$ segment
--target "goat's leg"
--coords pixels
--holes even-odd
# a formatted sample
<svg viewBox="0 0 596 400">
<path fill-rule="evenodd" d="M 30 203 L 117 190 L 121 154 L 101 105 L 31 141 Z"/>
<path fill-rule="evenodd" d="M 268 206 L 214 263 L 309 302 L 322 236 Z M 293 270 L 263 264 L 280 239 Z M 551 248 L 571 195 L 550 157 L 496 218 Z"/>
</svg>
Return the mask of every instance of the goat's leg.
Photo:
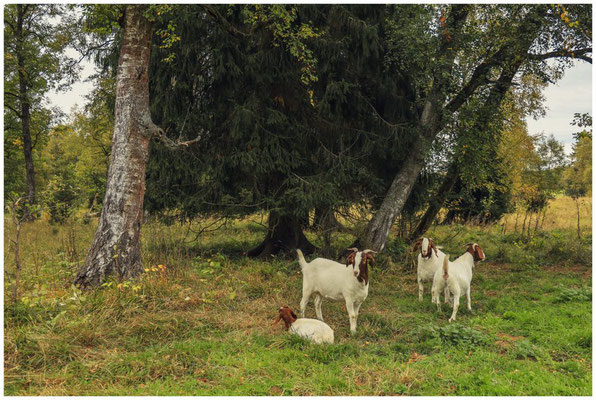
<svg viewBox="0 0 596 400">
<path fill-rule="evenodd" d="M 450 303 L 452 303 L 452 301 L 450 297 L 450 292 L 448 287 L 445 287 L 444 292 L 444 302 L 445 304 Z"/>
<path fill-rule="evenodd" d="M 467 307 L 468 311 L 472 311 L 471 304 L 471 298 L 470 291 L 470 287 L 468 287 L 466 292 L 467 302 Z"/>
<path fill-rule="evenodd" d="M 437 310 L 439 311 L 441 310 L 440 297 L 439 292 L 440 294 L 440 290 L 437 290 L 433 282 L 433 285 L 431 289 L 431 304 L 436 304 L 437 306 Z"/>
<path fill-rule="evenodd" d="M 346 299 L 346 307 L 349 315 L 350 323 L 350 329 L 352 334 L 356 334 L 357 321 L 357 317 L 354 306 L 354 302 L 351 300 Z"/>
<path fill-rule="evenodd" d="M 302 299 L 300 303 L 300 307 L 301 317 L 304 318 L 305 316 L 305 311 L 311 295 L 313 293 L 303 291 L 303 295 Z"/>
<path fill-rule="evenodd" d="M 456 319 L 456 315 L 458 310 L 459 304 L 459 300 L 460 296 L 455 294 L 454 293 L 453 304 L 453 311 L 451 317 L 449 318 L 449 322 L 455 321 Z"/>
<path fill-rule="evenodd" d="M 354 309 L 356 317 L 357 318 L 359 314 L 359 310 L 362 304 L 362 302 L 358 302 L 354 304 Z"/>
<path fill-rule="evenodd" d="M 424 288 L 423 284 L 420 279 L 419 277 L 418 279 L 418 289 L 419 301 L 421 301 L 423 300 L 423 296 Z"/>
<path fill-rule="evenodd" d="M 321 306 L 322 304 L 322 296 L 319 294 L 315 294 L 314 301 L 316 314 L 318 319 L 322 321 L 324 321 L 322 314 Z"/>
</svg>

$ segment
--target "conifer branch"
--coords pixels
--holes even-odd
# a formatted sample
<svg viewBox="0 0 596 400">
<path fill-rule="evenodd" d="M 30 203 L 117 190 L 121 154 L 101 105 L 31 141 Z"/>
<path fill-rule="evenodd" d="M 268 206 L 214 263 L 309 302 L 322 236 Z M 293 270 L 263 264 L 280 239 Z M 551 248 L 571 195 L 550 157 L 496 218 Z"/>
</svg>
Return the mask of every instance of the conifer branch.
<svg viewBox="0 0 596 400">
<path fill-rule="evenodd" d="M 212 17 L 218 22 L 222 23 L 223 25 L 232 35 L 245 38 L 251 36 L 246 33 L 239 30 L 235 27 L 211 5 L 203 4 L 203 7 L 211 17 Z"/>
</svg>

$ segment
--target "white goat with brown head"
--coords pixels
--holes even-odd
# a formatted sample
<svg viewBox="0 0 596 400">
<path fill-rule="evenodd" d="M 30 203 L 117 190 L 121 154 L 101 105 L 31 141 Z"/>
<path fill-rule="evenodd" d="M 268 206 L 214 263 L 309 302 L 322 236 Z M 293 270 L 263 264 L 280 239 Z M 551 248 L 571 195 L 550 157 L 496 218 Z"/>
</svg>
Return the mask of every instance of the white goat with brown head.
<svg viewBox="0 0 596 400">
<path fill-rule="evenodd" d="M 328 299 L 345 301 L 350 320 L 350 329 L 352 333 L 356 332 L 358 313 L 361 305 L 368 295 L 369 283 L 368 266 L 374 266 L 374 251 L 370 250 L 359 251 L 353 247 L 347 257 L 345 265 L 335 261 L 323 258 L 317 258 L 307 263 L 301 251 L 297 248 L 298 259 L 303 275 L 303 293 L 300 305 L 301 309 L 301 316 L 304 317 L 306 307 L 313 294 L 317 319 L 323 320 L 321 306 L 323 297 Z"/>
<path fill-rule="evenodd" d="M 277 323 L 281 320 L 283 320 L 287 330 L 292 333 L 312 341 L 318 344 L 327 343 L 332 344 L 334 341 L 334 332 L 325 322 L 314 319 L 302 318 L 298 319 L 295 313 L 287 306 L 284 306 L 279 309 L 279 315 L 273 324 Z"/>
<path fill-rule="evenodd" d="M 424 283 L 428 282 L 432 282 L 436 271 L 441 268 L 445 255 L 442 251 L 438 250 L 432 238 L 420 238 L 414 243 L 413 250 L 415 251 L 420 250 L 417 259 L 417 277 L 419 301 L 423 301 Z M 445 302 L 447 302 L 449 298 L 449 292 L 445 291 Z"/>
<path fill-rule="evenodd" d="M 440 293 L 447 289 L 450 291 L 453 297 L 453 310 L 449 323 L 455 320 L 459 305 L 459 299 L 464 292 L 467 298 L 467 309 L 471 312 L 471 294 L 470 296 L 471 282 L 476 262 L 485 260 L 485 256 L 480 246 L 476 243 L 469 243 L 465 253 L 452 262 L 449 261 L 449 256 L 446 256 L 443 261 L 443 267 L 435 272 L 432 289 L 432 299 L 433 303 L 437 304 L 437 307 L 440 311 Z"/>
</svg>

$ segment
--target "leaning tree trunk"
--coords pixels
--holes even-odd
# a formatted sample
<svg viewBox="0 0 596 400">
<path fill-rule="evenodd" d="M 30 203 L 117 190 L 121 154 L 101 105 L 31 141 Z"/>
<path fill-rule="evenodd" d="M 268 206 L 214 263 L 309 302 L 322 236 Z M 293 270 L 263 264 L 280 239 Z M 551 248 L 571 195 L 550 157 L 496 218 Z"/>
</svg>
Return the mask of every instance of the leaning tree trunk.
<svg viewBox="0 0 596 400">
<path fill-rule="evenodd" d="M 433 79 L 433 86 L 422 107 L 417 125 L 417 129 L 420 135 L 409 150 L 409 153 L 400 170 L 396 175 L 381 205 L 367 226 L 362 241 L 365 247 L 372 250 L 380 251 L 384 248 L 391 228 L 396 218 L 400 213 L 413 187 L 424 162 L 424 154 L 429 148 L 434 138 L 442 128 L 444 122 L 441 117 L 448 81 L 443 77 L 451 75 L 459 43 L 459 31 L 463 26 L 470 10 L 467 5 L 453 5 L 449 13 L 444 27 L 449 29 L 450 33 L 444 35 L 436 56 L 442 61 Z M 455 112 L 463 102 L 459 99 L 447 107 L 450 112 Z"/>
<path fill-rule="evenodd" d="M 423 155 L 420 149 L 411 149 L 411 151 L 392 183 L 381 205 L 367 226 L 364 234 L 363 243 L 366 248 L 376 251 L 381 251 L 384 247 L 395 219 L 400 213 L 415 183 L 417 177 L 423 166 Z"/>
<path fill-rule="evenodd" d="M 16 53 L 18 68 L 19 95 L 20 109 L 20 117 L 22 126 L 23 149 L 26 174 L 26 179 L 25 212 L 28 214 L 27 219 L 33 218 L 29 210 L 31 205 L 35 204 L 36 199 L 35 180 L 35 174 L 32 153 L 32 144 L 30 126 L 31 116 L 27 82 L 25 62 L 25 57 L 23 53 L 23 43 L 26 39 L 24 37 L 23 28 L 25 13 L 22 4 L 17 4 L 17 25 L 16 34 L 18 35 Z"/>
<path fill-rule="evenodd" d="M 501 65 L 505 68 L 500 79 L 514 76 L 524 60 L 519 54 L 526 54 L 541 27 L 540 20 L 530 14 L 521 26 L 519 42 L 507 43 L 490 59 L 477 66 L 472 75 L 469 82 L 445 105 L 444 93 L 447 88 L 447 83 L 443 77 L 451 75 L 457 49 L 457 39 L 459 31 L 466 19 L 469 9 L 462 5 L 458 7 L 453 6 L 446 27 L 454 26 L 450 34 L 444 35 L 444 39 L 438 53 L 443 60 L 433 80 L 433 87 L 423 107 L 418 123 L 420 138 L 413 147 L 409 149 L 410 153 L 403 166 L 396 176 L 380 207 L 367 227 L 364 238 L 365 246 L 380 252 L 384 247 L 392 225 L 403 206 L 423 165 L 423 154 L 428 148 L 445 123 L 444 115 L 455 114 L 476 89 L 487 81 L 489 72 L 492 66 Z M 505 93 L 508 85 L 498 85 L 504 88 Z M 457 38 L 453 42 L 451 36 Z"/>
<path fill-rule="evenodd" d="M 148 146 L 153 126 L 150 117 L 148 83 L 148 69 L 151 45 L 152 25 L 143 15 L 146 5 L 127 5 L 125 11 L 124 34 L 118 67 L 116 86 L 115 121 L 107 186 L 98 228 L 84 264 L 77 275 L 75 282 L 80 287 L 96 287 L 109 275 L 116 272 L 118 279 L 126 279 L 136 276 L 143 271 L 140 248 L 140 233 L 143 214 L 143 201 L 145 190 L 145 170 L 148 157 Z"/>
<path fill-rule="evenodd" d="M 273 211 L 269 214 L 267 235 L 261 244 L 253 249 L 248 251 L 247 255 L 252 258 L 259 258 L 264 259 L 279 253 L 285 253 L 290 256 L 294 256 L 293 251 L 298 248 L 306 255 L 313 253 L 315 249 L 314 245 L 308 241 L 302 230 L 301 218 L 289 215 L 282 215 Z"/>
<path fill-rule="evenodd" d="M 459 168 L 456 160 L 451 165 L 445 178 L 434 197 L 431 200 L 428 208 L 415 229 L 409 236 L 409 242 L 412 242 L 423 235 L 429 228 L 443 205 L 448 195 L 453 188 L 459 176 Z"/>
</svg>

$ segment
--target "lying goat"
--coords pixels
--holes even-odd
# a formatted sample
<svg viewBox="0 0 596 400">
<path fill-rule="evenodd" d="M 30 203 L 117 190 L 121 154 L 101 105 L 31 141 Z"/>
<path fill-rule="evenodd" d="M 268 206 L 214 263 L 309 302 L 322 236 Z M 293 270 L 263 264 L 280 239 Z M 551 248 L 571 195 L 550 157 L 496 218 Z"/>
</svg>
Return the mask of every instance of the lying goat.
<svg viewBox="0 0 596 400">
<path fill-rule="evenodd" d="M 350 329 L 352 333 L 356 332 L 358 313 L 361 305 L 367 296 L 369 287 L 368 264 L 374 265 L 374 251 L 370 250 L 359 251 L 355 248 L 351 248 L 351 253 L 347 256 L 345 265 L 329 259 L 317 258 L 307 263 L 301 251 L 297 248 L 298 259 L 303 275 L 303 293 L 300 305 L 302 318 L 305 314 L 305 310 L 311 296 L 315 296 L 314 300 L 317 319 L 323 320 L 321 306 L 323 297 L 335 300 L 345 300 L 346 306 L 350 320 Z M 348 268 L 351 264 L 352 270 Z"/>
<path fill-rule="evenodd" d="M 442 269 L 437 270 L 434 276 L 432 288 L 432 301 L 437 304 L 438 311 L 440 308 L 440 293 L 446 288 L 450 291 L 453 296 L 453 312 L 448 322 L 455 321 L 461 295 L 465 292 L 467 299 L 467 309 L 471 311 L 471 304 L 470 289 L 474 268 L 476 262 L 485 260 L 485 256 L 480 246 L 475 243 L 469 243 L 467 249 L 467 251 L 453 262 L 449 262 L 449 256 L 445 256 Z"/>
<path fill-rule="evenodd" d="M 302 318 L 298 319 L 295 313 L 288 306 L 284 306 L 279 309 L 279 315 L 273 324 L 277 323 L 281 320 L 283 320 L 287 330 L 292 333 L 312 341 L 318 344 L 326 343 L 333 344 L 334 340 L 334 332 L 325 322 L 314 319 Z"/>
<path fill-rule="evenodd" d="M 420 250 L 417 261 L 417 277 L 419 301 L 423 301 L 424 283 L 433 281 L 435 272 L 441 268 L 442 266 L 445 255 L 442 251 L 438 250 L 431 238 L 422 238 L 415 242 L 413 249 L 415 251 Z M 445 289 L 445 302 L 449 301 L 449 291 Z"/>
</svg>

